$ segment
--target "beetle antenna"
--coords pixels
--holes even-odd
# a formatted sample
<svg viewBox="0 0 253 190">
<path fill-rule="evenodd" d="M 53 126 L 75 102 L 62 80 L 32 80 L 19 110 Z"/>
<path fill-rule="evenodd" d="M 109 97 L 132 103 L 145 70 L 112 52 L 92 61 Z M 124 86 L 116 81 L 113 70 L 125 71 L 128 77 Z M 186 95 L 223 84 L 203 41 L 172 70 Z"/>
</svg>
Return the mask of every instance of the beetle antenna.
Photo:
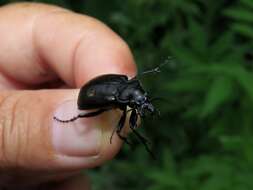
<svg viewBox="0 0 253 190">
<path fill-rule="evenodd" d="M 149 99 L 150 102 L 159 101 L 163 101 L 167 102 L 167 99 L 166 99 L 162 97 L 153 97 Z"/>
<path fill-rule="evenodd" d="M 141 76 L 146 74 L 159 73 L 161 72 L 160 68 L 163 67 L 163 66 L 168 64 L 171 63 L 172 58 L 170 57 L 169 56 L 166 60 L 157 67 L 153 69 L 145 71 L 141 73 Z"/>
</svg>

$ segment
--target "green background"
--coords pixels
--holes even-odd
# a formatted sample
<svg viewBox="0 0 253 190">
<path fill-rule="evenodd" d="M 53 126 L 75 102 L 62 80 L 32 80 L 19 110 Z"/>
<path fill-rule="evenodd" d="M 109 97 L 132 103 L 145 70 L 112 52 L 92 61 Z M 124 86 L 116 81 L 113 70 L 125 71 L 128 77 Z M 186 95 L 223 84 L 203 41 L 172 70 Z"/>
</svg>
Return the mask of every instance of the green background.
<svg viewBox="0 0 253 190">
<path fill-rule="evenodd" d="M 161 116 L 147 118 L 143 121 L 141 130 L 151 140 L 157 160 L 152 160 L 142 145 L 137 143 L 136 139 L 132 139 L 136 144 L 134 150 L 130 150 L 126 145 L 115 159 L 102 167 L 89 171 L 93 184 L 93 189 L 127 190 L 131 189 L 162 190 L 253 190 L 253 128 L 253 56 L 252 52 L 253 42 L 253 0 L 124 0 L 112 0 L 108 1 L 98 0 L 72 0 L 45 0 L 37 2 L 53 3 L 79 12 L 93 16 L 103 21 L 119 34 L 129 45 L 134 55 L 140 72 L 153 68 L 164 62 L 167 58 L 171 57 L 167 65 L 163 67 L 161 73 L 144 77 L 142 81 L 149 94 L 154 97 L 161 97 L 166 100 L 154 103 L 160 111 Z M 0 4 L 4 4 L 17 1 L 8 1 L 0 0 Z"/>
</svg>

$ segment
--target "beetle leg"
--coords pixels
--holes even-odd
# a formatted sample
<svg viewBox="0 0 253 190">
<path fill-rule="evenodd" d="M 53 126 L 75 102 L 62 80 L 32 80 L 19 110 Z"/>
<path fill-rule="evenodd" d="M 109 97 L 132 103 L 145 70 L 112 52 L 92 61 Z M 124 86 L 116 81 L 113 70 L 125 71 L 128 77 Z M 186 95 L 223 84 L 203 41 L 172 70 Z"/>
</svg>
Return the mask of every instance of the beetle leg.
<svg viewBox="0 0 253 190">
<path fill-rule="evenodd" d="M 103 113 L 104 112 L 109 110 L 112 108 L 106 108 L 108 109 L 104 108 L 102 109 L 100 109 L 96 111 L 87 113 L 81 114 L 78 115 L 78 118 L 87 117 L 93 117 Z"/>
<path fill-rule="evenodd" d="M 153 97 L 149 98 L 150 103 L 151 102 L 158 101 L 168 102 L 168 100 L 162 97 Z"/>
<path fill-rule="evenodd" d="M 136 111 L 137 110 L 133 110 L 130 116 L 129 123 L 131 129 L 137 137 L 141 140 L 143 144 L 147 144 L 148 140 L 136 131 L 137 125 L 138 115 Z"/>
<path fill-rule="evenodd" d="M 130 117 L 129 122 L 130 127 L 133 132 L 138 138 L 145 147 L 147 151 L 147 153 L 148 151 L 150 155 L 155 159 L 155 156 L 148 145 L 148 140 L 139 133 L 136 131 L 137 125 L 138 115 L 136 111 L 137 110 L 133 110 L 131 113 Z"/>
<path fill-rule="evenodd" d="M 122 136 L 121 133 L 122 130 L 124 126 L 126 119 L 126 114 L 127 116 L 126 111 L 127 113 L 126 108 L 124 108 L 123 113 L 119 121 L 117 126 L 114 130 L 112 134 L 110 139 L 110 143 L 112 143 L 112 138 L 115 132 L 116 132 L 120 139 L 122 140 L 130 146 L 132 146 L 132 144 L 128 141 L 127 137 Z"/>
<path fill-rule="evenodd" d="M 137 128 L 137 125 L 138 115 L 135 109 L 133 109 L 130 116 L 129 123 L 131 129 L 133 130 Z"/>
<path fill-rule="evenodd" d="M 110 110 L 108 109 L 99 109 L 99 110 L 92 112 L 80 114 L 72 118 L 67 120 L 63 120 L 59 119 L 56 117 L 54 117 L 54 121 L 55 120 L 59 122 L 65 123 L 72 122 L 78 119 L 78 118 L 89 117 L 93 117 L 98 115 L 104 112 Z"/>
</svg>

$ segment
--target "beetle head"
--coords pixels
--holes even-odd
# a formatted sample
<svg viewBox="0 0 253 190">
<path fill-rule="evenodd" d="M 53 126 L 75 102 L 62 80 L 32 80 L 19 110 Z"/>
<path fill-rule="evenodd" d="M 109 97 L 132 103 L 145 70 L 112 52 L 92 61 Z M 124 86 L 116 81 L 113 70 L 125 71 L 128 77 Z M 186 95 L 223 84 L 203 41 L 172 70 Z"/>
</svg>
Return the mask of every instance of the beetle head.
<svg viewBox="0 0 253 190">
<path fill-rule="evenodd" d="M 154 106 L 149 102 L 145 101 L 147 102 L 145 102 L 138 107 L 137 106 L 137 110 L 141 117 L 142 115 L 142 117 L 148 114 L 154 114 L 155 110 Z"/>
<path fill-rule="evenodd" d="M 137 109 L 137 110 L 140 115 L 140 116 L 144 116 L 148 114 L 154 114 L 155 110 L 154 106 L 152 105 L 147 96 L 147 93 L 146 93 L 141 90 L 136 90 L 132 93 L 132 97 L 130 101 L 130 107 Z"/>
</svg>

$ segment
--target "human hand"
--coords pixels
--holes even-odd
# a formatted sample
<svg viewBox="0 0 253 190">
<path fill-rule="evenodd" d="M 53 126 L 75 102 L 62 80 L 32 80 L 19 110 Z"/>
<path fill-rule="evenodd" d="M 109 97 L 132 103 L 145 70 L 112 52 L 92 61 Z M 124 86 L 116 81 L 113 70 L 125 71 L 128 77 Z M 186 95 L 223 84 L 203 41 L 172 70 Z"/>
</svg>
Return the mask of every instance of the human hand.
<svg viewBox="0 0 253 190">
<path fill-rule="evenodd" d="M 95 19 L 66 10 L 58 7 L 40 4 L 22 3 L 0 7 L 0 36 L 1 40 L 0 51 L 0 146 L 0 187 L 34 189 L 39 186 L 44 189 L 50 188 L 67 190 L 74 189 L 89 189 L 89 185 L 85 177 L 79 175 L 82 169 L 94 167 L 102 164 L 113 157 L 120 150 L 121 140 L 114 134 L 112 145 L 109 140 L 113 130 L 119 119 L 119 114 L 115 111 L 107 112 L 98 117 L 82 119 L 66 125 L 53 120 L 54 116 L 66 119 L 75 116 L 77 111 L 76 104 L 79 90 L 73 88 L 80 88 L 85 82 L 98 75 L 108 73 L 122 73 L 131 77 L 135 75 L 136 69 L 131 52 L 125 42 L 105 25 Z"/>
</svg>

